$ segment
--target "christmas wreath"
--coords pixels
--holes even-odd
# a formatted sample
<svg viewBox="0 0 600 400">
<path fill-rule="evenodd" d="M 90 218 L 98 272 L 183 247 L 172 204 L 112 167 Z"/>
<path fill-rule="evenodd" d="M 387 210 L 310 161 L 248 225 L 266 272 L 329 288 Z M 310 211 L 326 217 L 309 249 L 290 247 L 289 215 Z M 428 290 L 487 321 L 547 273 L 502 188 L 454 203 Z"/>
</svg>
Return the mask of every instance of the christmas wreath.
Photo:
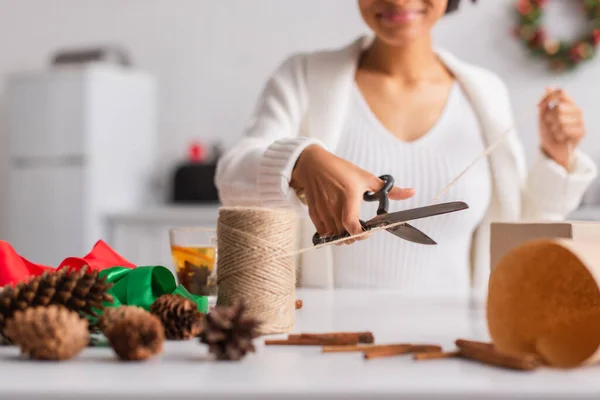
<svg viewBox="0 0 600 400">
<path fill-rule="evenodd" d="M 577 0 L 572 2 L 582 7 L 590 23 L 590 31 L 577 40 L 571 42 L 558 40 L 548 36 L 542 22 L 547 0 L 517 0 L 516 7 L 519 21 L 516 30 L 517 37 L 535 54 L 548 59 L 551 68 L 556 71 L 563 71 L 573 69 L 581 63 L 592 59 L 596 53 L 596 48 L 600 43 L 600 0 Z"/>
</svg>

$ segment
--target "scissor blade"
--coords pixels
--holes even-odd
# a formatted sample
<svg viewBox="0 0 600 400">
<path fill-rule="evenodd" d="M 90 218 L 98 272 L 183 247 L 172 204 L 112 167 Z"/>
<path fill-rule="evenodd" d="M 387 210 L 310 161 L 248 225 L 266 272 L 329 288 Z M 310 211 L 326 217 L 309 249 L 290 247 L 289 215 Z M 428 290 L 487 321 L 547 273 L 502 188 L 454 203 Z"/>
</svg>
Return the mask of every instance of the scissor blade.
<svg viewBox="0 0 600 400">
<path fill-rule="evenodd" d="M 392 213 L 388 213 L 379 215 L 367 222 L 367 226 L 374 227 L 384 224 L 391 224 L 401 222 L 408 222 L 414 220 L 463 210 L 469 208 L 467 204 L 463 202 L 449 202 L 434 205 L 411 209 L 401 211 Z"/>
<path fill-rule="evenodd" d="M 405 240 L 416 243 L 420 244 L 429 245 L 436 245 L 437 243 L 432 239 L 424 233 L 413 226 L 409 224 L 404 224 L 393 228 L 387 229 L 387 231 Z"/>
</svg>

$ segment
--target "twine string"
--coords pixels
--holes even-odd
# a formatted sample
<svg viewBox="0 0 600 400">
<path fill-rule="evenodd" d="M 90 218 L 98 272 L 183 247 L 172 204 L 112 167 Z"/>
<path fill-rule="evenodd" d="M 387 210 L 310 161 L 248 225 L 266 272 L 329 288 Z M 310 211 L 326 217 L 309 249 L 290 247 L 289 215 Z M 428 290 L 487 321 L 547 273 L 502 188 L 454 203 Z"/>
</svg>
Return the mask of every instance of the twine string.
<svg viewBox="0 0 600 400">
<path fill-rule="evenodd" d="M 480 161 L 485 158 L 489 156 L 499 145 L 505 141 L 508 137 L 516 128 L 518 126 L 531 116 L 533 114 L 530 112 L 523 112 L 512 126 L 504 131 L 498 138 L 479 155 L 463 170 L 448 184 L 444 187 L 438 195 L 434 198 L 432 202 L 435 203 L 453 186 L 472 168 Z"/>
<path fill-rule="evenodd" d="M 219 213 L 219 221 L 217 227 L 218 257 L 217 276 L 219 293 L 216 303 L 220 305 L 227 305 L 239 298 L 249 298 L 253 300 L 246 303 L 246 316 L 261 321 L 257 331 L 262 335 L 288 332 L 293 327 L 295 319 L 295 300 L 294 291 L 296 283 L 295 266 L 288 254 L 292 252 L 294 243 L 296 214 L 292 212 L 252 208 L 220 208 Z"/>
</svg>

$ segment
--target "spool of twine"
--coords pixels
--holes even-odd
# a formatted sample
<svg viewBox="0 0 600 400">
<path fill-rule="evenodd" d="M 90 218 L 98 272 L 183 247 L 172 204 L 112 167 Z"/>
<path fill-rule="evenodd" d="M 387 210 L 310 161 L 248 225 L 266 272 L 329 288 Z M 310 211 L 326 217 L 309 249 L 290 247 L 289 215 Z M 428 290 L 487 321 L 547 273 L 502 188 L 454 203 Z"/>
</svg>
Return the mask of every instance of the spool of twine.
<svg viewBox="0 0 600 400">
<path fill-rule="evenodd" d="M 261 321 L 257 332 L 262 335 L 288 332 L 293 327 L 295 319 L 295 269 L 293 256 L 284 256 L 293 252 L 295 238 L 296 214 L 292 211 L 261 208 L 234 208 L 220 208 L 218 223 L 218 269 L 217 273 L 218 285 L 217 305 L 228 305 L 240 298 L 244 300 L 247 308 L 247 316 Z"/>
</svg>

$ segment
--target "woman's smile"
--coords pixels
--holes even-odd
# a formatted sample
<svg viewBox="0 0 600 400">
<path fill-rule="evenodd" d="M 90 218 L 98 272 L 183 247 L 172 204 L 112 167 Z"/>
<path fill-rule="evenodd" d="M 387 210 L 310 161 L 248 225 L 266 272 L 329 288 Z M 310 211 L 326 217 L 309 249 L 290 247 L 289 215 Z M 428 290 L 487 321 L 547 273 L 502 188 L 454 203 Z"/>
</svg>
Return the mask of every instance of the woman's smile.
<svg viewBox="0 0 600 400">
<path fill-rule="evenodd" d="M 376 15 L 377 18 L 384 23 L 397 25 L 398 24 L 404 24 L 409 23 L 421 17 L 425 14 L 424 10 L 402 9 L 392 9 L 381 12 Z"/>
</svg>

